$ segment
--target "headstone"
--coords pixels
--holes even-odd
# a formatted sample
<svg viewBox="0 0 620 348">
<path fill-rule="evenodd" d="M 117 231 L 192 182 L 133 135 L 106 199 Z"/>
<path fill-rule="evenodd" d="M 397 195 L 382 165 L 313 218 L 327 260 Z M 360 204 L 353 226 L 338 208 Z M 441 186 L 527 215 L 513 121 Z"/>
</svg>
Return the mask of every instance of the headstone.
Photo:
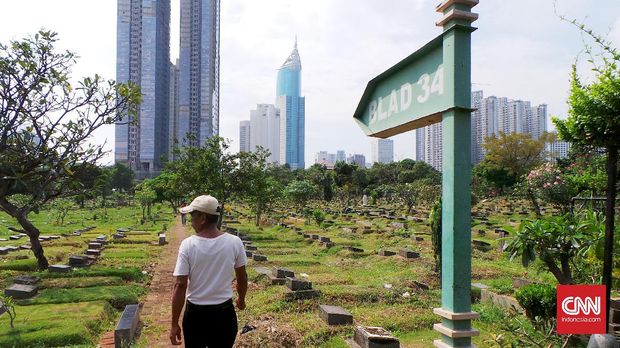
<svg viewBox="0 0 620 348">
<path fill-rule="evenodd" d="M 101 250 L 99 249 L 87 249 L 86 251 L 86 255 L 100 256 L 101 252 Z"/>
<path fill-rule="evenodd" d="M 14 284 L 4 290 L 4 295 L 9 296 L 15 299 L 28 299 L 34 297 L 37 293 L 38 287 L 34 285 Z"/>
<path fill-rule="evenodd" d="M 363 206 L 367 206 L 368 204 L 368 197 L 365 193 L 362 198 L 362 202 Z"/>
<path fill-rule="evenodd" d="M 354 341 L 362 348 L 399 348 L 400 346 L 399 340 L 394 337 L 391 333 L 383 328 L 379 327 L 368 327 L 356 326 L 354 336 Z"/>
<path fill-rule="evenodd" d="M 491 244 L 487 242 L 479 240 L 472 240 L 471 242 L 475 249 L 485 252 L 489 251 L 491 248 Z"/>
<path fill-rule="evenodd" d="M 102 248 L 102 244 L 101 243 L 91 242 L 89 243 L 88 244 L 88 248 L 91 249 L 100 249 Z"/>
<path fill-rule="evenodd" d="M 284 299 L 287 301 L 299 300 L 310 299 L 315 298 L 320 296 L 320 292 L 318 290 L 310 289 L 309 290 L 287 291 L 284 295 Z"/>
<path fill-rule="evenodd" d="M 32 285 L 37 284 L 40 280 L 41 279 L 37 276 L 29 275 L 21 275 L 14 278 L 14 283 L 17 284 L 28 285 Z"/>
<path fill-rule="evenodd" d="M 348 246 L 346 247 L 349 251 L 356 252 L 364 252 L 364 250 L 363 249 L 352 246 Z"/>
<path fill-rule="evenodd" d="M 267 261 L 267 257 L 265 255 L 253 254 L 252 258 L 253 258 L 254 261 L 258 261 L 259 262 L 263 261 Z"/>
<path fill-rule="evenodd" d="M 69 265 L 75 267 L 83 267 L 88 266 L 90 261 L 86 256 L 73 255 L 69 257 Z"/>
<path fill-rule="evenodd" d="M 22 238 L 22 236 L 18 235 L 13 235 L 9 236 L 9 239 L 12 240 L 17 240 Z"/>
<path fill-rule="evenodd" d="M 10 251 L 8 252 L 11 252 L 19 250 L 19 247 L 17 247 L 12 245 L 8 245 L 4 247 L 6 248 Z"/>
<path fill-rule="evenodd" d="M 343 308 L 337 306 L 323 305 L 319 305 L 319 317 L 329 325 L 351 325 L 353 322 L 353 318 L 351 314 Z"/>
<path fill-rule="evenodd" d="M 319 239 L 319 235 L 313 234 L 309 236 L 312 238 L 310 239 L 317 240 Z"/>
<path fill-rule="evenodd" d="M 413 281 L 413 283 L 418 289 L 423 290 L 425 291 L 430 289 L 430 287 L 426 284 L 417 281 Z"/>
<path fill-rule="evenodd" d="M 305 290 L 309 290 L 312 289 L 312 283 L 306 280 L 292 277 L 288 277 L 287 279 L 286 277 L 286 284 L 289 289 L 293 291 Z"/>
<path fill-rule="evenodd" d="M 245 249 L 251 251 L 256 251 L 258 248 L 256 246 L 250 245 L 246 245 Z"/>
<path fill-rule="evenodd" d="M 377 253 L 381 256 L 392 256 L 396 254 L 396 252 L 387 250 L 381 250 Z"/>
<path fill-rule="evenodd" d="M 48 267 L 48 271 L 52 272 L 65 273 L 70 272 L 72 268 L 72 267 L 68 265 L 57 264 L 55 265 L 51 265 Z"/>
<path fill-rule="evenodd" d="M 420 242 L 420 241 L 424 241 L 424 238 L 422 237 L 416 236 L 414 237 L 415 241 Z"/>
<path fill-rule="evenodd" d="M 294 272 L 291 270 L 286 268 L 278 267 L 273 267 L 272 272 L 273 275 L 278 278 L 285 278 L 289 277 L 294 278 L 295 276 Z"/>
<path fill-rule="evenodd" d="M 133 342 L 135 333 L 138 326 L 139 320 L 139 305 L 135 304 L 127 305 L 124 310 L 116 328 L 114 332 L 115 344 L 115 348 L 127 347 Z"/>
<path fill-rule="evenodd" d="M 20 248 L 20 249 L 25 250 L 30 250 L 31 248 L 31 246 L 27 244 L 23 244 L 25 245 L 21 245 Z"/>
<path fill-rule="evenodd" d="M 406 229 L 407 227 L 405 223 L 401 222 L 393 222 L 389 225 L 392 227 L 399 229 Z"/>
<path fill-rule="evenodd" d="M 331 242 L 330 238 L 328 237 L 321 236 L 320 239 L 319 237 L 320 242 Z"/>
<path fill-rule="evenodd" d="M 160 233 L 158 236 L 158 244 L 161 245 L 165 245 L 166 243 L 166 234 L 164 233 Z"/>
<path fill-rule="evenodd" d="M 412 259 L 419 258 L 420 256 L 420 254 L 411 250 L 407 249 L 400 249 L 399 252 L 399 256 L 401 256 L 407 259 Z"/>
<path fill-rule="evenodd" d="M 253 252 L 251 251 L 247 251 L 247 250 L 245 251 L 247 259 L 248 258 L 252 258 L 253 256 Z"/>
<path fill-rule="evenodd" d="M 6 247 L 0 247 L 0 255 L 4 255 L 8 254 L 10 250 Z"/>
<path fill-rule="evenodd" d="M 326 248 L 330 248 L 336 245 L 334 244 L 336 243 L 334 243 L 330 241 L 331 242 L 323 242 L 322 245 Z"/>
</svg>

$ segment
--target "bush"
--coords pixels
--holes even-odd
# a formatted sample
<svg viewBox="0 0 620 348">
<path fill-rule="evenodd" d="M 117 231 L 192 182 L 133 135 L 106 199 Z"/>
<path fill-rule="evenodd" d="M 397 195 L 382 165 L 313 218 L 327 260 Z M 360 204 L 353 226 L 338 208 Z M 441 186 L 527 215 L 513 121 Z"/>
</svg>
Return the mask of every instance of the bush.
<svg viewBox="0 0 620 348">
<path fill-rule="evenodd" d="M 543 284 L 529 284 L 519 289 L 516 294 L 516 298 L 519 303 L 526 311 L 526 315 L 533 320 L 537 317 L 539 317 L 544 320 L 548 320 L 556 317 L 556 291 L 555 286 Z"/>
</svg>

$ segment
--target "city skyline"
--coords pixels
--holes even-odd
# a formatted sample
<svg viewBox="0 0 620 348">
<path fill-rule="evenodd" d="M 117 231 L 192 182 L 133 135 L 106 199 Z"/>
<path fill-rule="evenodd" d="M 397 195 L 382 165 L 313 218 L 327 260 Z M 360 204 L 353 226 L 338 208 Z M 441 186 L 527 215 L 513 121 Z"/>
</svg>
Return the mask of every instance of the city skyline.
<svg viewBox="0 0 620 348">
<path fill-rule="evenodd" d="M 289 51 L 297 33 L 304 62 L 304 95 L 308 101 L 306 108 L 306 164 L 311 165 L 314 153 L 325 149 L 331 151 L 345 147 L 354 153 L 370 154 L 370 143 L 353 122 L 352 115 L 367 81 L 439 34 L 441 30 L 433 25 L 439 16 L 433 11 L 437 1 L 391 1 L 384 3 L 320 0 L 293 4 L 282 0 L 247 2 L 230 0 L 221 4 L 221 52 L 220 135 L 233 141 L 233 149 L 239 146 L 239 121 L 247 118 L 247 112 L 259 102 L 271 102 L 275 86 L 274 71 Z M 472 36 L 472 90 L 483 89 L 486 95 L 502 95 L 531 101 L 535 105 L 547 103 L 549 115 L 566 116 L 570 67 L 584 48 L 579 30 L 554 15 L 553 1 L 526 1 L 517 2 L 481 1 L 475 10 L 481 18 L 473 24 L 479 28 Z M 61 3 L 37 0 L 5 3 L 5 11 L 25 16 L 8 16 L 0 25 L 0 42 L 21 38 L 43 27 L 59 32 L 58 47 L 71 50 L 81 56 L 74 70 L 74 78 L 97 74 L 114 79 L 116 48 L 116 1 L 105 2 L 66 0 Z M 576 18 L 614 42 L 617 48 L 620 43 L 620 3 L 615 1 L 557 0 L 557 11 L 571 18 Z M 414 132 L 395 137 L 395 160 L 415 157 Z M 179 1 L 172 1 L 171 36 L 178 37 L 179 23 Z M 112 149 L 114 142 L 113 126 L 99 132 L 96 141 L 100 143 L 107 139 L 106 149 Z M 588 74 L 587 58 L 582 54 L 578 64 L 581 74 Z M 178 41 L 171 40 L 173 62 L 178 55 Z M 528 22 L 527 26 L 517 25 L 515 18 Z"/>
</svg>

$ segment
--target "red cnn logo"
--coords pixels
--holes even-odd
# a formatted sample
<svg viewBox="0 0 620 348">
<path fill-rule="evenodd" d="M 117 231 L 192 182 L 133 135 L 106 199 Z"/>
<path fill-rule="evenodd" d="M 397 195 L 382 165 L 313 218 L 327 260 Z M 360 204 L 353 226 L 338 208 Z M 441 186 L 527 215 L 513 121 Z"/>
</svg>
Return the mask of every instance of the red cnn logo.
<svg viewBox="0 0 620 348">
<path fill-rule="evenodd" d="M 557 285 L 557 334 L 602 334 L 606 333 L 605 323 L 606 295 L 604 285 Z"/>
</svg>

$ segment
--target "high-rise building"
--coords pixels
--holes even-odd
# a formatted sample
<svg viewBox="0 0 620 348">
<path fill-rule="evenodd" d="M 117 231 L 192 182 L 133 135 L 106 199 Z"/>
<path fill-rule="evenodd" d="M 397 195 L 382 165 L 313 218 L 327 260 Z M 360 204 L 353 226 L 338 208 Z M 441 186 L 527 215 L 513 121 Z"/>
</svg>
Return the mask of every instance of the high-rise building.
<svg viewBox="0 0 620 348">
<path fill-rule="evenodd" d="M 126 164 L 137 172 L 138 178 L 152 175 L 161 169 L 161 158 L 168 155 L 168 140 L 170 89 L 169 82 L 170 68 L 170 0 L 154 0 L 150 1 L 134 0 L 118 0 L 117 13 L 117 44 L 116 81 L 121 82 L 132 82 L 141 87 L 142 99 L 136 120 L 129 120 L 127 116 L 115 125 L 115 161 Z"/>
<path fill-rule="evenodd" d="M 219 134 L 219 75 L 220 53 L 220 0 L 180 0 L 180 11 L 179 86 L 179 112 L 176 137 L 181 146 L 201 146 L 208 139 Z"/>
<path fill-rule="evenodd" d="M 365 156 L 362 154 L 352 154 L 352 155 L 348 157 L 347 162 L 351 164 L 356 164 L 362 168 L 365 168 L 366 166 Z"/>
<path fill-rule="evenodd" d="M 280 112 L 280 164 L 288 164 L 292 169 L 305 168 L 305 98 L 301 96 L 301 71 L 302 67 L 297 47 L 297 42 L 295 42 L 294 49 L 279 70 L 277 76 L 276 99 L 276 104 Z"/>
<path fill-rule="evenodd" d="M 240 121 L 240 147 L 239 151 L 242 152 L 250 152 L 251 150 L 250 144 L 251 132 L 251 122 L 246 120 L 247 121 Z"/>
<path fill-rule="evenodd" d="M 376 138 L 371 140 L 371 163 L 390 163 L 394 161 L 394 145 L 393 140 L 389 139 L 380 139 Z"/>
<path fill-rule="evenodd" d="M 168 134 L 168 159 L 173 161 L 175 144 L 178 116 L 178 78 L 179 74 L 178 63 L 178 58 L 176 64 L 170 64 L 170 74 L 169 111 Z"/>
<path fill-rule="evenodd" d="M 548 156 L 548 160 L 553 163 L 560 159 L 568 157 L 568 155 L 571 145 L 570 143 L 563 141 L 558 140 L 553 142 L 546 144 L 546 149 Z"/>
<path fill-rule="evenodd" d="M 258 104 L 256 110 L 251 110 L 250 115 L 251 128 L 250 137 L 250 151 L 255 151 L 257 146 L 260 146 L 269 151 L 270 155 L 267 159 L 267 163 L 277 163 L 280 158 L 280 111 L 272 104 Z"/>
<path fill-rule="evenodd" d="M 344 150 L 337 150 L 335 159 L 335 163 L 338 162 L 346 162 L 346 155 Z"/>
<path fill-rule="evenodd" d="M 472 105 L 473 111 L 471 117 L 471 156 L 472 164 L 477 164 L 483 160 L 486 152 L 482 145 L 488 136 L 497 135 L 501 132 L 508 134 L 517 132 L 530 134 L 534 139 L 538 139 L 547 129 L 546 125 L 547 115 L 547 106 L 543 104 L 532 107 L 530 101 L 513 100 L 503 97 L 492 96 L 484 98 L 482 91 L 472 91 Z M 442 170 L 441 129 L 441 122 L 416 130 L 416 159 L 425 161 L 438 170 Z"/>
</svg>

